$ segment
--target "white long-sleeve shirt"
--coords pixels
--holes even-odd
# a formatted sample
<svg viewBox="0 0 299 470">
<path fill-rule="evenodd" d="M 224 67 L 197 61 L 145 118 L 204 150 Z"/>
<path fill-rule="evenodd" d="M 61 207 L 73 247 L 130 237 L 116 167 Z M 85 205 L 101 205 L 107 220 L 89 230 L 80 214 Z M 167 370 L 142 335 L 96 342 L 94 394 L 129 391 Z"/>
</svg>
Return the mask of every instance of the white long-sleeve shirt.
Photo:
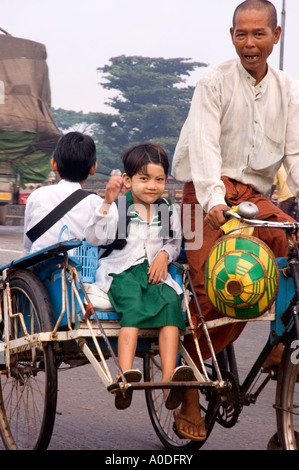
<svg viewBox="0 0 299 470">
<path fill-rule="evenodd" d="M 25 233 L 34 226 L 41 220 L 59 204 L 77 189 L 81 189 L 80 183 L 70 182 L 62 179 L 58 184 L 41 187 L 37 189 L 28 197 L 25 209 L 24 232 L 24 248 L 25 254 L 35 252 L 57 243 L 59 234 L 64 225 L 68 226 L 70 235 L 70 239 L 76 238 L 82 240 L 85 229 L 96 208 L 102 203 L 103 199 L 95 194 L 89 195 L 75 206 L 48 230 L 36 240 L 33 244 Z M 68 232 L 64 231 L 61 237 L 61 241 L 68 240 Z"/>
<path fill-rule="evenodd" d="M 198 201 L 206 211 L 219 204 L 225 204 L 225 188 L 220 178 L 224 175 L 243 183 L 252 185 L 258 192 L 265 193 L 270 189 L 275 175 L 283 160 L 284 165 L 289 173 L 288 184 L 294 194 L 299 195 L 299 90 L 284 72 L 274 70 L 269 65 L 267 76 L 255 87 L 255 80 L 243 67 L 238 58 L 206 69 L 195 89 L 188 117 L 183 126 L 173 159 L 172 175 L 179 181 L 193 181 Z"/>
<path fill-rule="evenodd" d="M 162 226 L 155 223 L 153 218 L 150 224 L 143 221 L 138 217 L 129 223 L 128 229 L 127 244 L 120 250 L 113 250 L 110 255 L 105 258 L 100 258 L 99 267 L 96 274 L 96 285 L 105 292 L 108 292 L 112 281 L 111 273 L 119 274 L 134 265 L 140 264 L 147 258 L 150 265 L 158 252 L 162 250 L 167 252 L 169 256 L 168 263 L 176 260 L 179 255 L 181 247 L 181 229 L 180 218 L 178 210 L 173 205 L 173 210 L 170 220 L 170 227 L 175 234 L 173 238 L 168 238 L 162 239 L 161 234 Z M 112 203 L 108 213 L 104 215 L 100 213 L 100 205 L 96 210 L 85 231 L 85 235 L 87 242 L 93 245 L 107 245 L 115 239 L 119 217 L 116 205 Z M 167 279 L 163 281 L 175 289 L 179 295 L 182 291 L 180 287 L 168 273 Z"/>
</svg>

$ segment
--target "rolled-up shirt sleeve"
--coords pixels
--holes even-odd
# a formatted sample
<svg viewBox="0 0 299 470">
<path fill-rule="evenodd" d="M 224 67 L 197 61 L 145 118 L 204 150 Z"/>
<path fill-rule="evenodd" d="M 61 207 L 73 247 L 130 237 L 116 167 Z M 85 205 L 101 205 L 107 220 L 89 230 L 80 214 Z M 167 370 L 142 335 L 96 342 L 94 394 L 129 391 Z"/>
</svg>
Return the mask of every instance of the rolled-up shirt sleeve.
<svg viewBox="0 0 299 470">
<path fill-rule="evenodd" d="M 115 240 L 118 224 L 118 212 L 115 202 L 110 207 L 108 212 L 104 214 L 100 213 L 101 205 L 97 207 L 94 214 L 90 220 L 85 230 L 84 235 L 88 243 L 92 245 L 107 245 L 113 242 L 114 238 Z"/>
<path fill-rule="evenodd" d="M 218 89 L 214 86 L 209 86 L 204 83 L 199 83 L 195 90 L 187 122 L 189 141 L 189 151 L 190 165 L 192 169 L 192 177 L 195 188 L 197 199 L 206 211 L 208 211 L 217 204 L 225 204 L 225 187 L 221 180 L 222 156 L 221 158 L 220 137 L 221 131 L 220 124 L 221 118 L 220 116 L 221 112 L 219 102 Z"/>
</svg>

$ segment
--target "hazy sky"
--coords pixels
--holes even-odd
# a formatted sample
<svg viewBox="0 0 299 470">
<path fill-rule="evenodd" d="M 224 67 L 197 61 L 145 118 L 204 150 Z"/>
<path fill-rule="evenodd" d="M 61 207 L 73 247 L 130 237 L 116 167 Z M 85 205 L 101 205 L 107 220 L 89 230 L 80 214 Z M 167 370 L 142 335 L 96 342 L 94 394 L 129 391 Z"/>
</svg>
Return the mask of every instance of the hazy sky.
<svg viewBox="0 0 299 470">
<path fill-rule="evenodd" d="M 235 50 L 231 43 L 229 31 L 233 11 L 242 0 L 43 0 L 1 0 L 0 27 L 15 36 L 33 40 L 45 44 L 47 49 L 53 107 L 78 111 L 113 112 L 103 105 L 110 94 L 99 85 L 101 78 L 96 69 L 110 63 L 108 59 L 121 55 L 138 55 L 152 57 L 175 58 L 179 57 L 212 64 L 235 57 Z M 299 0 L 285 0 L 286 18 L 284 57 L 284 70 L 299 81 L 299 63 L 298 56 L 299 34 L 298 22 L 299 18 Z M 272 66 L 279 68 L 280 46 L 278 44 L 270 60 Z M 272 0 L 277 9 L 280 24 L 283 0 Z M 200 72 L 191 78 L 194 85 Z"/>
</svg>

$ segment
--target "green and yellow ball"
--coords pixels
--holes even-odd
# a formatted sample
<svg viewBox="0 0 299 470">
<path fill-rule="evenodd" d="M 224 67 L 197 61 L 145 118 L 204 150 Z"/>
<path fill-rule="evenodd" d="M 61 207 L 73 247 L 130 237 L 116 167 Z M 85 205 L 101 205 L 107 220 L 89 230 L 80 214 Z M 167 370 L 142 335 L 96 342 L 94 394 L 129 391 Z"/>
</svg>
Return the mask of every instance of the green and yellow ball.
<svg viewBox="0 0 299 470">
<path fill-rule="evenodd" d="M 270 308 L 277 295 L 279 278 L 277 263 L 274 255 L 268 246 L 263 242 L 255 237 L 243 235 L 229 235 L 221 238 L 212 248 L 209 255 L 206 268 L 206 289 L 209 300 L 216 309 L 226 316 L 247 320 L 261 315 Z"/>
</svg>

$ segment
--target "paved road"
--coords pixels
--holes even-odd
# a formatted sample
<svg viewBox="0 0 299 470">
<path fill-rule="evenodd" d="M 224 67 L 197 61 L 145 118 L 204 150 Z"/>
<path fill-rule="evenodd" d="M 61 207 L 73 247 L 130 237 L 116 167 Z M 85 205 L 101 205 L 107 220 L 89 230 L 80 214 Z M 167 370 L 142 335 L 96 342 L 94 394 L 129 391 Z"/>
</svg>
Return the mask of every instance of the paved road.
<svg viewBox="0 0 299 470">
<path fill-rule="evenodd" d="M 53 450 L 108 450 L 112 451 L 127 450 L 144 450 L 162 452 L 163 448 L 152 427 L 146 408 L 144 392 L 134 392 L 132 405 L 128 410 L 118 411 L 114 408 L 113 396 L 106 391 L 91 366 L 87 365 L 72 370 L 59 372 L 59 386 L 57 414 L 53 436 L 49 448 Z M 217 425 L 201 450 L 266 450 L 269 439 L 275 431 L 275 413 L 272 407 L 275 396 L 275 382 L 271 382 L 255 404 L 244 408 L 237 424 L 231 429 L 225 429 Z M 255 322 L 248 325 L 243 334 L 236 343 L 237 356 L 241 358 L 240 365 L 241 380 L 253 362 L 253 356 L 262 346 L 268 335 L 269 324 L 265 322 Z M 1 266 L 22 255 L 22 227 L 6 227 L 0 226 L 0 260 Z M 138 362 L 136 366 L 143 367 Z M 0 449 L 4 447 L 0 444 Z"/>
<path fill-rule="evenodd" d="M 9 262 L 22 256 L 23 254 L 23 226 L 4 226 L 0 225 L 0 265 L 4 265 Z"/>
</svg>

